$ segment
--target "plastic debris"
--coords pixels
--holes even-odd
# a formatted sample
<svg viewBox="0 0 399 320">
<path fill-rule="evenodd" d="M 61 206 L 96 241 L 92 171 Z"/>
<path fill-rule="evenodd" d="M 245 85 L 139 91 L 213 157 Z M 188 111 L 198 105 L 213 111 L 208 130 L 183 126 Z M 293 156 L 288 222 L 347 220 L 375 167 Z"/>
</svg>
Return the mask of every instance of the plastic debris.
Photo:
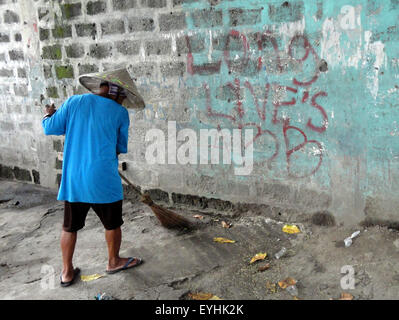
<svg viewBox="0 0 399 320">
<path fill-rule="evenodd" d="M 265 265 L 261 266 L 258 267 L 258 271 L 262 272 L 268 270 L 270 267 L 270 263 L 266 263 Z"/>
<path fill-rule="evenodd" d="M 233 225 L 224 221 L 221 222 L 223 228 L 229 228 Z"/>
<path fill-rule="evenodd" d="M 288 286 L 286 289 L 287 292 L 290 292 L 288 293 L 295 297 L 298 295 L 298 290 L 296 286 L 294 285 L 290 285 L 292 286 Z"/>
<path fill-rule="evenodd" d="M 354 296 L 349 293 L 341 293 L 341 298 L 340 296 L 339 300 L 353 300 Z"/>
<path fill-rule="evenodd" d="M 349 237 L 345 239 L 344 238 L 345 247 L 347 247 L 351 246 L 353 242 L 352 239 L 353 239 L 359 235 L 360 233 L 360 231 L 355 231 L 357 232 L 351 233 L 353 234 Z"/>
<path fill-rule="evenodd" d="M 81 275 L 81 280 L 86 282 L 96 280 L 105 276 L 106 275 L 95 274 L 91 274 L 93 275 Z"/>
<path fill-rule="evenodd" d="M 278 284 L 282 289 L 286 289 L 290 286 L 292 286 L 296 285 L 297 281 L 293 278 L 291 277 L 289 277 L 283 280 L 278 282 Z"/>
<path fill-rule="evenodd" d="M 235 241 L 233 240 L 228 239 L 220 237 L 216 237 L 212 240 L 219 243 L 235 243 Z"/>
<path fill-rule="evenodd" d="M 263 260 L 267 257 L 267 253 L 259 253 L 257 254 L 253 257 L 252 258 L 250 262 L 250 264 L 251 264 L 259 260 Z"/>
<path fill-rule="evenodd" d="M 269 281 L 266 282 L 266 287 L 271 294 L 276 293 L 277 290 L 276 285 L 276 284 Z"/>
<path fill-rule="evenodd" d="M 214 295 L 211 293 L 204 293 L 200 292 L 198 293 L 189 293 L 188 296 L 193 300 L 221 300 L 218 296 Z"/>
<path fill-rule="evenodd" d="M 200 215 L 194 215 L 193 217 L 197 219 L 202 220 L 204 219 L 204 216 Z"/>
<path fill-rule="evenodd" d="M 278 252 L 275 254 L 275 258 L 278 259 L 279 259 L 286 254 L 286 249 L 285 247 L 281 247 L 283 248 Z"/>
<path fill-rule="evenodd" d="M 283 226 L 282 231 L 289 234 L 295 234 L 300 232 L 300 229 L 295 225 L 288 225 L 288 224 Z"/>
<path fill-rule="evenodd" d="M 117 300 L 111 296 L 106 294 L 107 293 L 103 293 L 101 294 L 97 294 L 95 297 L 96 300 Z"/>
</svg>

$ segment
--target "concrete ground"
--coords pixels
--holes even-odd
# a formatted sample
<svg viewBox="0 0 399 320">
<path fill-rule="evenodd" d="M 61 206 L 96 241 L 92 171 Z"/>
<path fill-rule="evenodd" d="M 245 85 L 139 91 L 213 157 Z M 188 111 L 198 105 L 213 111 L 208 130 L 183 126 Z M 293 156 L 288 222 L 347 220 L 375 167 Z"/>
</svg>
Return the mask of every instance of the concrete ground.
<svg viewBox="0 0 399 320">
<path fill-rule="evenodd" d="M 298 234 L 288 234 L 281 231 L 285 221 L 276 221 L 260 214 L 249 213 L 236 217 L 221 212 L 217 215 L 188 208 L 175 208 L 176 212 L 199 222 L 197 229 L 189 231 L 168 230 L 162 227 L 150 209 L 141 203 L 125 201 L 123 209 L 124 215 L 122 256 L 141 256 L 145 261 L 144 265 L 112 275 L 106 275 L 107 253 L 102 224 L 92 210 L 88 215 L 85 228 L 79 232 L 74 261 L 75 266 L 80 267 L 83 275 L 102 274 L 102 278 L 87 282 L 79 280 L 71 287 L 63 288 L 59 287 L 59 275 L 61 271 L 61 257 L 59 241 L 63 215 L 63 202 L 56 202 L 56 192 L 37 186 L 10 181 L 0 180 L 0 299 L 93 299 L 99 293 L 105 293 L 117 299 L 164 299 L 169 300 L 190 299 L 190 293 L 211 293 L 222 299 L 256 300 L 261 299 L 296 299 L 287 290 L 281 289 L 277 283 L 288 277 L 297 279 L 298 299 L 339 299 L 342 293 L 349 293 L 356 299 L 399 299 L 399 234 L 397 230 L 376 226 L 366 228 L 358 226 L 321 226 L 312 224 L 311 220 L 297 224 L 302 231 Z M 341 241 L 357 230 L 362 231 L 350 247 L 344 247 Z M 254 254 L 267 252 L 267 259 L 249 264 Z M 222 237 L 235 240 L 235 243 L 215 243 L 213 237 Z M 280 259 L 275 259 L 273 255 L 283 247 L 287 247 L 287 254 Z M 270 268 L 262 272 L 257 269 L 270 262 Z M 232 224 L 231 228 L 222 228 L 222 220 Z M 195 219 L 194 215 L 204 215 L 204 220 Z M 352 278 L 355 286 L 352 290 L 351 284 Z"/>
</svg>

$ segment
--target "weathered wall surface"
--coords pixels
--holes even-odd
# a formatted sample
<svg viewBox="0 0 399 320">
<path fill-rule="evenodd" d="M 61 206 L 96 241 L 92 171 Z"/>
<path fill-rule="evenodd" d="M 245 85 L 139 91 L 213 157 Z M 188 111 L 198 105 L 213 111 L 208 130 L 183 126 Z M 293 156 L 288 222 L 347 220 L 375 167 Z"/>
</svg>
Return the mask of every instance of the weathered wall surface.
<svg viewBox="0 0 399 320">
<path fill-rule="evenodd" d="M 261 203 L 294 208 L 307 212 L 330 210 L 338 220 L 350 223 L 370 219 L 399 221 L 397 193 L 399 189 L 398 69 L 399 0 L 278 1 L 194 0 L 3 1 L 0 6 L 0 71 L 1 93 L 0 112 L 0 175 L 56 187 L 62 165 L 57 153 L 62 152 L 62 137 L 45 137 L 41 128 L 42 106 L 51 99 L 58 105 L 70 95 L 85 92 L 77 83 L 77 75 L 127 66 L 147 104 L 146 110 L 138 112 L 130 111 L 131 125 L 129 153 L 121 158 L 128 163 L 127 175 L 137 183 L 149 188 L 165 190 L 177 199 L 177 194 L 189 194 L 238 202 Z M 146 132 L 152 128 L 162 129 L 167 137 L 170 121 L 175 121 L 178 132 L 186 128 L 195 130 L 215 128 L 228 129 L 253 128 L 255 133 L 253 141 L 255 166 L 250 176 L 234 175 L 235 164 L 148 164 L 145 155 L 148 144 L 145 140 Z"/>
</svg>

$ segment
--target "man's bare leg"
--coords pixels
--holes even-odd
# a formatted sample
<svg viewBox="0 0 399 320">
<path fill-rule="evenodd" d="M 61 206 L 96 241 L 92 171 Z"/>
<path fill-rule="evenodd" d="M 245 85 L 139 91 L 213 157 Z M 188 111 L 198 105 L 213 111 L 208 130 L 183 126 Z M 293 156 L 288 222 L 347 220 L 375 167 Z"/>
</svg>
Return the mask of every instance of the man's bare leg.
<svg viewBox="0 0 399 320">
<path fill-rule="evenodd" d="M 63 230 L 62 229 L 61 238 L 61 246 L 63 263 L 62 280 L 64 282 L 68 282 L 72 280 L 74 276 L 74 270 L 72 260 L 75 248 L 75 246 L 77 238 L 77 232 L 67 232 Z"/>
<path fill-rule="evenodd" d="M 127 262 L 129 258 L 122 258 L 119 256 L 119 252 L 121 244 L 122 238 L 122 232 L 120 227 L 112 230 L 105 230 L 105 236 L 108 248 L 109 260 L 107 270 L 110 271 L 123 267 Z M 138 262 L 134 259 L 128 266 L 133 266 Z"/>
</svg>

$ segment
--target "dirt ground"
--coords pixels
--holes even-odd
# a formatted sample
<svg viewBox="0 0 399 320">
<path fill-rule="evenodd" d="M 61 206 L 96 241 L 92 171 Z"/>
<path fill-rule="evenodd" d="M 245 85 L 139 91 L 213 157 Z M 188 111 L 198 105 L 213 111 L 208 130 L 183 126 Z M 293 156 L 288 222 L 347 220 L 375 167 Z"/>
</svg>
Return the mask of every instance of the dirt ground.
<svg viewBox="0 0 399 320">
<path fill-rule="evenodd" d="M 0 299 L 27 299 L 31 300 L 56 299 L 68 299 L 93 300 L 97 294 L 105 293 L 116 299 L 165 300 L 191 299 L 195 293 L 209 293 L 223 300 L 239 299 L 246 300 L 339 299 L 343 293 L 349 293 L 355 300 L 372 299 L 399 299 L 399 231 L 385 227 L 375 226 L 369 227 L 336 225 L 332 226 L 318 226 L 309 221 L 292 223 L 298 226 L 301 232 L 296 234 L 288 234 L 282 231 L 285 221 L 277 221 L 261 214 L 249 212 L 235 217 L 223 212 L 218 213 L 200 212 L 191 208 L 174 208 L 178 213 L 198 223 L 194 230 L 169 230 L 162 227 L 150 209 L 141 203 L 125 201 L 123 208 L 123 240 L 121 250 L 121 256 L 140 256 L 146 262 L 141 266 L 112 275 L 104 274 L 107 263 L 107 252 L 102 224 L 92 210 L 89 214 L 85 228 L 79 232 L 73 265 L 80 268 L 83 275 L 99 274 L 103 277 L 90 281 L 79 280 L 68 288 L 60 288 L 61 256 L 59 241 L 63 215 L 63 202 L 56 202 L 56 191 L 37 186 L 10 181 L 0 180 Z M 296 280 L 297 293 L 281 288 L 278 283 L 288 277 Z M 361 232 L 350 247 L 343 246 L 343 240 L 357 230 Z M 267 258 L 250 264 L 250 259 L 259 253 L 267 253 Z M 216 243 L 214 237 L 222 237 L 236 241 L 233 243 Z M 274 256 L 284 246 L 287 250 L 286 254 L 278 260 Z M 232 224 L 231 228 L 223 228 L 222 221 Z M 267 263 L 271 264 L 268 270 L 258 271 Z M 193 218 L 200 214 L 204 219 Z"/>
</svg>

